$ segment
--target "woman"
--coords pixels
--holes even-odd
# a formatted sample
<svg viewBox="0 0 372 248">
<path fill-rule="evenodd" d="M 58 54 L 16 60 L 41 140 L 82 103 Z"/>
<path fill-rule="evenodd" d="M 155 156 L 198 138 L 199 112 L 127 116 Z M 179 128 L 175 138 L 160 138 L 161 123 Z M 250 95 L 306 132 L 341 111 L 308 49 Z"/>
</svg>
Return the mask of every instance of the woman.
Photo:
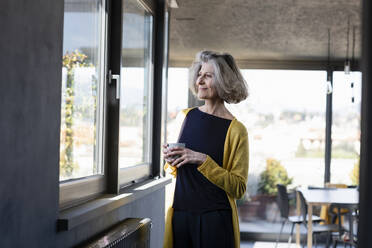
<svg viewBox="0 0 372 248">
<path fill-rule="evenodd" d="M 186 248 L 225 248 L 240 247 L 240 238 L 239 225 L 235 200 L 241 198 L 245 192 L 246 188 L 248 169 L 248 136 L 245 127 L 225 107 L 224 102 L 231 103 L 237 103 L 247 98 L 248 94 L 247 86 L 232 56 L 228 54 L 220 54 L 208 51 L 203 51 L 197 54 L 195 61 L 190 69 L 190 89 L 200 99 L 206 101 L 202 107 L 183 110 L 184 118 L 178 142 L 187 144 L 185 148 L 171 148 L 163 147 L 163 154 L 166 161 L 165 169 L 170 168 L 177 180 L 175 189 L 173 206 L 168 210 L 164 238 L 164 248 Z"/>
</svg>

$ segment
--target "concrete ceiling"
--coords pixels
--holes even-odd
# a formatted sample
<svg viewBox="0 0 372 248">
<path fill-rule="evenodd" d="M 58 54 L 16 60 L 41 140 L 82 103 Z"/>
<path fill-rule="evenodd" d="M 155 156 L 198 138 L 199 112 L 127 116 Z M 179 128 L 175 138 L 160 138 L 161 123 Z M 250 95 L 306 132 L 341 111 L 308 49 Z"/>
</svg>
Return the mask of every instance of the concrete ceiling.
<svg viewBox="0 0 372 248">
<path fill-rule="evenodd" d="M 170 33 L 170 66 L 189 65 L 197 52 L 204 49 L 229 52 L 239 61 L 270 61 L 274 62 L 283 61 L 327 61 L 328 55 L 328 29 L 330 29 L 331 39 L 331 60 L 344 60 L 346 56 L 348 21 L 348 16 L 350 20 L 349 47 L 349 57 L 352 53 L 353 27 L 355 25 L 355 57 L 360 58 L 361 21 L 360 0 L 177 0 L 179 7 L 171 10 Z"/>
</svg>

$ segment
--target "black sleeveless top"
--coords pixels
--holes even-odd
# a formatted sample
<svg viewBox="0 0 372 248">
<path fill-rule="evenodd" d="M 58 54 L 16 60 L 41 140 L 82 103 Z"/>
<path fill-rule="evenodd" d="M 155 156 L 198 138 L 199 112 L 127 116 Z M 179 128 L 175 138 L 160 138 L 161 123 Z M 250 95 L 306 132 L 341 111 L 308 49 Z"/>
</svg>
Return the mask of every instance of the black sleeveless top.
<svg viewBox="0 0 372 248">
<path fill-rule="evenodd" d="M 231 209 L 227 196 L 225 191 L 213 184 L 197 170 L 197 165 L 193 164 L 186 164 L 177 169 L 177 176 L 173 207 L 176 210 L 180 210 L 200 213 L 208 211 L 227 209 Z M 231 120 L 222 118 L 202 112 L 197 108 L 191 109 L 185 118 L 178 142 L 186 144 L 186 148 L 209 155 L 216 163 L 222 167 L 224 150 L 224 145 L 226 136 Z"/>
</svg>

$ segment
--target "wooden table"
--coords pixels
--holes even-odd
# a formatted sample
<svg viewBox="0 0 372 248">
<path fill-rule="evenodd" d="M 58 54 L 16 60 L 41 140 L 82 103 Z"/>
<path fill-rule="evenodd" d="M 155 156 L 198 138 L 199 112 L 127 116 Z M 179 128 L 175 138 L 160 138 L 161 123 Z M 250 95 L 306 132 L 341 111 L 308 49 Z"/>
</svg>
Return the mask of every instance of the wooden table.
<svg viewBox="0 0 372 248">
<path fill-rule="evenodd" d="M 357 204 L 359 201 L 359 192 L 355 189 L 344 188 L 320 189 L 315 189 L 299 188 L 298 191 L 301 191 L 307 203 L 308 207 L 308 225 L 307 232 L 308 230 L 307 239 L 307 247 L 312 248 L 312 222 L 313 206 L 326 204 L 328 205 L 333 203 L 350 204 Z M 296 243 L 299 248 L 300 245 L 300 226 L 298 223 L 296 226 Z M 301 203 L 297 192 L 297 214 L 301 216 L 300 209 L 300 205 Z"/>
</svg>

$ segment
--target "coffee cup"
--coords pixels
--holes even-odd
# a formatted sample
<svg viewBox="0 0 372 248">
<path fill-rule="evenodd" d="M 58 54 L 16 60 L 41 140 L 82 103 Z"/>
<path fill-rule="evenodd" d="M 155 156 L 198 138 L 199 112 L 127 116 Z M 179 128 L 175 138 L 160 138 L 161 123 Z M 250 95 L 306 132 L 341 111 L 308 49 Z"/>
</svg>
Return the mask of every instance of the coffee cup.
<svg viewBox="0 0 372 248">
<path fill-rule="evenodd" d="M 185 148 L 185 143 L 168 143 L 167 146 L 169 148 Z M 172 156 L 172 159 L 176 159 L 181 156 L 179 155 L 175 155 L 177 156 Z"/>
<path fill-rule="evenodd" d="M 167 146 L 169 148 L 176 148 L 177 147 L 181 148 L 185 148 L 185 143 L 168 143 Z"/>
</svg>

